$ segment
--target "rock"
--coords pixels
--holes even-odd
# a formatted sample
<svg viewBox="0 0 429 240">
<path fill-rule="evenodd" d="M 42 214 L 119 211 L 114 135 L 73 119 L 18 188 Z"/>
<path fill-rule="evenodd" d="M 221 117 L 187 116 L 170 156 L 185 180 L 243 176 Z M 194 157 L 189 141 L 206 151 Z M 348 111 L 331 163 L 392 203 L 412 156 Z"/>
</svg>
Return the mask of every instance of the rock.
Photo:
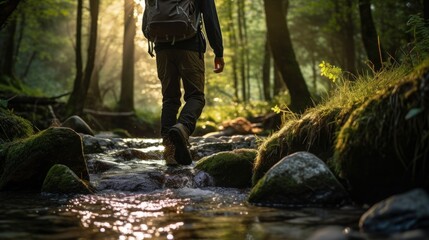
<svg viewBox="0 0 429 240">
<path fill-rule="evenodd" d="M 429 229 L 429 195 L 422 189 L 416 189 L 399 195 L 395 195 L 375 204 L 365 213 L 361 217 L 359 224 L 360 230 L 371 233 L 390 233 L 407 231 L 415 229 Z"/>
<path fill-rule="evenodd" d="M 148 160 L 155 160 L 153 159 L 160 160 L 161 158 L 161 156 L 154 153 L 148 153 L 135 149 L 127 149 L 116 152 L 115 154 L 111 155 L 116 158 L 120 158 L 120 160 L 124 161 L 133 160 L 131 159 Z"/>
<path fill-rule="evenodd" d="M 10 111 L 1 107 L 0 108 L 0 128 L 1 126 L 0 135 L 0 143 L 11 142 L 15 140 L 28 137 L 34 134 L 34 131 L 32 125 L 29 121 L 14 114 Z"/>
<path fill-rule="evenodd" d="M 203 171 L 207 173 L 212 177 L 213 177 L 215 186 L 222 187 L 245 188 L 251 186 L 251 181 L 253 165 L 257 152 L 256 150 L 248 149 L 238 149 L 233 151 L 227 152 L 220 152 L 216 154 L 206 157 L 197 162 L 195 168 L 199 170 Z"/>
<path fill-rule="evenodd" d="M 297 206 L 295 205 L 314 206 L 337 205 L 343 203 L 347 198 L 347 194 L 345 190 L 322 160 L 310 153 L 306 152 L 297 152 L 284 158 L 270 169 L 266 174 L 256 185 L 251 191 L 248 202 L 265 205 L 276 205 Z"/>
<path fill-rule="evenodd" d="M 426 66 L 421 66 L 414 72 L 397 84 L 395 84 L 373 96 L 353 112 L 339 132 L 336 143 L 333 162 L 334 168 L 338 170 L 338 175 L 349 183 L 349 189 L 354 200 L 363 203 L 372 204 L 393 195 L 408 191 L 415 188 L 429 189 L 429 154 L 428 150 L 429 142 L 427 135 L 429 128 L 428 120 L 429 112 L 427 105 L 429 101 L 429 62 L 426 60 Z"/>
<path fill-rule="evenodd" d="M 84 135 L 82 137 L 84 153 L 87 154 L 100 153 L 104 153 L 105 151 L 113 149 L 115 147 L 115 143 L 110 139 L 106 138 L 93 137 L 89 135 Z"/>
<path fill-rule="evenodd" d="M 72 129 L 79 133 L 89 135 L 94 136 L 94 133 L 90 126 L 81 118 L 78 116 L 74 115 L 66 119 L 61 125 L 61 127 L 67 127 Z"/>
<path fill-rule="evenodd" d="M 67 166 L 60 164 L 56 164 L 51 167 L 47 174 L 42 186 L 42 192 L 52 193 L 67 194 L 88 194 L 93 193 L 90 186 L 88 182 L 83 181 L 71 170 Z"/>
<path fill-rule="evenodd" d="M 308 240 L 346 240 L 348 239 L 344 233 L 344 229 L 338 226 L 327 226 L 329 227 L 325 227 L 318 230 L 309 237 Z"/>
<path fill-rule="evenodd" d="M 68 128 L 49 128 L 33 136 L 10 143 L 5 146 L 2 152 L 2 156 L 0 164 L 0 190 L 28 190 L 39 191 L 42 185 L 47 173 L 52 166 L 56 164 L 62 164 L 67 166 L 82 179 L 89 181 L 89 176 L 86 163 L 83 154 L 81 137 L 74 131 Z"/>
</svg>

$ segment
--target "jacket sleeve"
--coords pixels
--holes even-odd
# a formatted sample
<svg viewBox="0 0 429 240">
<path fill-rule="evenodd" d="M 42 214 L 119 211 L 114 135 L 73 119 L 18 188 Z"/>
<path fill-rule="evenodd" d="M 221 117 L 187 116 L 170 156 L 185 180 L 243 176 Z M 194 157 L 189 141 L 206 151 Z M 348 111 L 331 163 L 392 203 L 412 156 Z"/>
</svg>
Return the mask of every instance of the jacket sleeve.
<svg viewBox="0 0 429 240">
<path fill-rule="evenodd" d="M 202 0 L 198 2 L 200 2 L 201 6 L 201 11 L 203 15 L 204 24 L 206 32 L 210 45 L 214 51 L 216 57 L 223 57 L 223 44 L 222 35 L 216 8 L 214 0 Z"/>
</svg>

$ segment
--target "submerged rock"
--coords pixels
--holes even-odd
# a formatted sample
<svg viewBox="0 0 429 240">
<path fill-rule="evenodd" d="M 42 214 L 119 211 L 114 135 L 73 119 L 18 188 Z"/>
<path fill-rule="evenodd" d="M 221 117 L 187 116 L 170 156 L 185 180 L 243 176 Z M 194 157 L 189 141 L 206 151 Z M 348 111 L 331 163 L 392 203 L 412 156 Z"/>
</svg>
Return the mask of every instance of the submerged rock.
<svg viewBox="0 0 429 240">
<path fill-rule="evenodd" d="M 402 232 L 417 229 L 429 229 L 429 195 L 422 189 L 416 189 L 403 194 L 390 197 L 372 206 L 361 218 L 359 224 L 361 230 L 365 232 L 374 233 L 389 233 Z"/>
<path fill-rule="evenodd" d="M 306 206 L 337 205 L 343 203 L 348 197 L 345 190 L 322 160 L 310 153 L 306 152 L 297 152 L 284 158 L 270 169 L 266 174 L 256 185 L 251 191 L 248 201 L 252 203 L 267 205 Z"/>
<path fill-rule="evenodd" d="M 70 194 L 88 194 L 93 193 L 89 184 L 89 183 L 82 180 L 71 170 L 67 166 L 60 164 L 56 164 L 50 168 L 43 183 L 41 191 L 49 193 Z"/>
<path fill-rule="evenodd" d="M 0 190 L 14 190 L 21 189 L 39 191 L 45 178 L 47 173 L 52 166 L 56 164 L 63 164 L 67 166 L 81 178 L 85 180 L 89 181 L 89 176 L 85 159 L 83 155 L 81 138 L 76 132 L 68 128 L 49 128 L 33 136 L 10 143 L 5 146 L 2 152 L 2 158 L 0 166 Z"/>
<path fill-rule="evenodd" d="M 196 169 L 203 171 L 207 173 L 213 177 L 215 186 L 221 187 L 225 187 L 244 188 L 251 186 L 251 181 L 253 165 L 257 152 L 256 150 L 248 149 L 238 149 L 233 151 L 227 152 L 220 152 L 216 154 L 206 157 L 197 162 Z"/>
</svg>

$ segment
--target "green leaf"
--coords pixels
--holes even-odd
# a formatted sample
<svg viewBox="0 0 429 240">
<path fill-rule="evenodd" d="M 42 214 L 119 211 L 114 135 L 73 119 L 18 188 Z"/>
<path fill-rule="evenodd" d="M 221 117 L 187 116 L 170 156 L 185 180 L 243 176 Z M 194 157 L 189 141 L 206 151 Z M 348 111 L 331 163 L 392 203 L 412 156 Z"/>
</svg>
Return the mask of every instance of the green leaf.
<svg viewBox="0 0 429 240">
<path fill-rule="evenodd" d="M 408 120 L 416 116 L 422 112 L 423 112 L 423 109 L 421 108 L 412 108 L 412 110 L 411 108 L 405 117 L 406 120 Z"/>
</svg>

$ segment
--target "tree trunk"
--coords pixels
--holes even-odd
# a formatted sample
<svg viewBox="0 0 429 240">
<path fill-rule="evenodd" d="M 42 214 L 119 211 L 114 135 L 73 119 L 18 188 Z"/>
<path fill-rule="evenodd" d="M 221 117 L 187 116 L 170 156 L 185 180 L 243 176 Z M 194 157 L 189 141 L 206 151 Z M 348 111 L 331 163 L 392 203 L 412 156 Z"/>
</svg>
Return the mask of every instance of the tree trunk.
<svg viewBox="0 0 429 240">
<path fill-rule="evenodd" d="M 279 70 L 284 81 L 289 91 L 291 100 L 290 105 L 290 110 L 297 112 L 303 112 L 304 110 L 312 105 L 311 97 L 304 79 L 295 56 L 285 16 L 286 16 L 287 9 L 284 10 L 283 1 L 275 0 L 264 0 L 267 27 L 270 45 L 272 52 L 274 61 Z"/>
<path fill-rule="evenodd" d="M 20 1 L 21 0 L 6 0 L 0 2 L 0 29 L 4 26 L 6 22 L 8 17 L 13 13 L 18 5 Z"/>
<path fill-rule="evenodd" d="M 429 26 L 429 2 L 428 0 L 424 0 L 423 3 L 424 4 L 423 15 L 426 22 L 426 24 L 428 24 Z"/>
<path fill-rule="evenodd" d="M 337 12 L 341 12 L 340 17 L 337 22 L 340 24 L 339 38 L 341 42 L 343 59 L 344 69 L 347 73 L 352 75 L 356 75 L 355 59 L 356 57 L 355 51 L 354 32 L 354 26 L 352 14 L 352 0 L 347 0 L 345 1 L 335 2 Z"/>
<path fill-rule="evenodd" d="M 242 98 L 244 103 L 248 103 L 247 88 L 246 72 L 245 65 L 246 67 L 245 58 L 246 60 L 245 55 L 246 48 L 245 50 L 244 29 L 244 23 L 243 18 L 245 13 L 243 12 L 244 6 L 244 1 L 242 0 L 238 0 L 237 3 L 237 19 L 238 25 L 239 47 L 239 62 L 240 72 L 242 91 Z"/>
<path fill-rule="evenodd" d="M 264 98 L 267 102 L 272 100 L 271 93 L 270 78 L 271 62 L 271 58 L 270 49 L 268 41 L 268 37 L 267 35 L 265 45 L 263 62 L 262 71 L 262 80 L 263 94 Z"/>
<path fill-rule="evenodd" d="M 359 9 L 361 25 L 361 33 L 364 46 L 367 53 L 368 59 L 373 65 L 373 69 L 378 72 L 382 67 L 382 63 L 385 55 L 380 42 L 379 41 L 378 36 L 373 20 L 371 9 L 371 4 L 370 0 L 359 0 Z"/>
<path fill-rule="evenodd" d="M 239 93 L 239 81 L 237 71 L 236 72 L 237 66 L 237 45 L 236 34 L 233 16 L 233 6 L 232 1 L 228 1 L 228 15 L 230 24 L 228 24 L 228 32 L 230 32 L 229 37 L 230 44 L 233 52 L 233 54 L 231 54 L 231 60 L 232 66 L 233 72 L 232 70 L 233 75 L 234 97 L 234 101 L 236 102 L 240 102 Z"/>
<path fill-rule="evenodd" d="M 134 111 L 134 43 L 136 31 L 136 20 L 134 16 L 134 0 L 124 0 L 124 27 L 123 50 L 122 72 L 121 83 L 121 90 L 119 104 L 118 108 L 122 111 Z"/>
<path fill-rule="evenodd" d="M 89 43 L 87 53 L 87 60 L 85 69 L 82 80 L 79 82 L 75 81 L 75 84 L 78 84 L 78 86 L 75 85 L 72 94 L 69 99 L 68 104 L 68 108 L 69 114 L 82 115 L 86 100 L 87 94 L 91 79 L 95 63 L 97 38 L 98 24 L 99 4 L 99 0 L 90 0 L 90 24 Z"/>
<path fill-rule="evenodd" d="M 82 28 L 83 6 L 83 0 L 78 0 L 77 3 L 76 31 L 75 61 L 76 73 L 74 82 L 73 89 L 71 96 L 70 96 L 66 106 L 67 110 L 67 115 L 72 115 L 77 113 L 77 102 L 79 101 L 80 93 L 82 88 L 83 70 L 82 47 Z"/>
</svg>

